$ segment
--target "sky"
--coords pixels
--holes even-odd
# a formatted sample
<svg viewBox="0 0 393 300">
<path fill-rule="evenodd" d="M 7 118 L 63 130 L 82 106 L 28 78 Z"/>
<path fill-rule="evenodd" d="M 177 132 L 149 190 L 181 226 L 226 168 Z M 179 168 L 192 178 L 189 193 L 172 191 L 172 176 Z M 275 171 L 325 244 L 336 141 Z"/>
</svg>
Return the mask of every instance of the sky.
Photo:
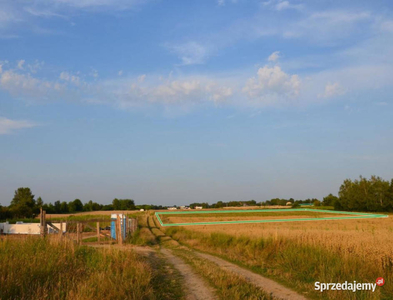
<svg viewBox="0 0 393 300">
<path fill-rule="evenodd" d="M 29 187 L 46 202 L 81 200 L 108 204 L 115 198 L 132 198 L 138 204 L 182 205 L 194 202 L 241 201 L 249 200 L 264 201 L 272 198 L 321 199 L 330 193 L 337 194 L 343 179 L 377 175 L 389 181 L 393 176 L 393 2 L 389 0 L 368 1 L 294 0 L 201 0 L 197 1 L 131 0 L 0 0 L 0 204 L 8 206 L 17 187 Z"/>
</svg>

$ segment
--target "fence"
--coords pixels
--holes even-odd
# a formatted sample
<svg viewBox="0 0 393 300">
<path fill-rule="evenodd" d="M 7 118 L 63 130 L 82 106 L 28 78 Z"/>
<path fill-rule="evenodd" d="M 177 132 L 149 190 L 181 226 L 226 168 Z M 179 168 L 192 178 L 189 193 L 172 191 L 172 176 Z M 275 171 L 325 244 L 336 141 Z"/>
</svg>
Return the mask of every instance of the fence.
<svg viewBox="0 0 393 300">
<path fill-rule="evenodd" d="M 70 238 L 76 240 L 77 243 L 82 243 L 83 239 L 83 232 L 89 231 L 95 233 L 94 235 L 90 235 L 89 237 L 96 237 L 98 243 L 100 243 L 102 237 L 110 241 L 114 240 L 119 244 L 123 244 L 128 236 L 131 236 L 138 229 L 138 222 L 136 218 L 130 218 L 126 215 L 122 214 L 112 214 L 110 220 L 106 219 L 90 219 L 81 221 L 77 220 L 70 220 L 59 223 L 53 223 L 47 220 L 46 219 L 46 212 L 41 210 L 40 217 L 41 236 L 45 236 L 49 230 L 45 227 L 51 228 L 54 233 L 57 233 L 61 236 L 65 235 Z M 100 225 L 108 224 L 110 222 L 110 234 L 106 233 L 106 227 L 102 228 Z M 91 225 L 95 223 L 95 226 Z"/>
</svg>

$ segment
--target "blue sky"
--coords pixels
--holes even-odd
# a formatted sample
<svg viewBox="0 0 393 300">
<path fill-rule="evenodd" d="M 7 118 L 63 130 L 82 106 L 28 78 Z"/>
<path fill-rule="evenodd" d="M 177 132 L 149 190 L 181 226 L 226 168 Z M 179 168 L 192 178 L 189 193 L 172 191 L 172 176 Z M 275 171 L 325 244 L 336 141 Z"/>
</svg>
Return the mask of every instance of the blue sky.
<svg viewBox="0 0 393 300">
<path fill-rule="evenodd" d="M 261 201 L 276 197 L 291 198 L 321 198 L 331 192 L 336 194 L 344 178 L 377 175 L 390 180 L 393 176 L 393 78 L 393 5 L 391 1 L 343 1 L 221 0 L 189 1 L 137 0 L 96 0 L 10 1 L 0 0 L 0 174 L 0 204 L 8 205 L 17 187 L 28 186 L 46 202 L 80 200 L 107 203 L 114 198 L 133 198 L 138 203 L 152 203 L 166 205 L 252 199 Z"/>
</svg>

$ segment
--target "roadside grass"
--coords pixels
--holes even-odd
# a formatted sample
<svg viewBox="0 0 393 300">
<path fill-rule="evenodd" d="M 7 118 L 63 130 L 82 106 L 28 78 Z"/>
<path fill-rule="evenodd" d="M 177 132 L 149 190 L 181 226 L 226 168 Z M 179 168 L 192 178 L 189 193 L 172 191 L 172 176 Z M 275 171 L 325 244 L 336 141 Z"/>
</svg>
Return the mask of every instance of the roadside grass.
<svg viewBox="0 0 393 300">
<path fill-rule="evenodd" d="M 128 243 L 136 245 L 145 246 L 153 246 L 157 244 L 157 242 L 156 238 L 149 229 L 150 228 L 144 227 L 139 227 L 128 240 Z"/>
<path fill-rule="evenodd" d="M 164 258 L 155 255 L 146 258 L 150 265 L 153 273 L 152 284 L 154 292 L 154 299 L 166 299 L 170 300 L 177 299 L 181 300 L 186 298 L 183 287 L 184 287 L 184 279 L 178 270 L 169 264 Z"/>
<path fill-rule="evenodd" d="M 196 249 L 217 255 L 251 269 L 256 272 L 281 282 L 299 292 L 306 293 L 311 297 L 317 299 L 390 299 L 393 292 L 393 286 L 390 282 L 393 278 L 393 265 L 391 261 L 378 265 L 373 262 L 348 255 L 341 255 L 317 244 L 312 245 L 288 239 L 278 237 L 264 238 L 253 238 L 245 236 L 235 236 L 223 233 L 203 233 L 176 227 L 166 229 L 166 233 L 179 242 Z M 322 293 L 315 291 L 314 281 L 325 282 L 343 282 L 347 281 L 368 282 L 374 283 L 377 277 L 383 277 L 387 283 L 382 287 L 377 287 L 374 293 L 366 291 L 351 292 L 341 291 L 326 291 Z"/>
<path fill-rule="evenodd" d="M 44 239 L 29 237 L 22 240 L 3 239 L 0 244 L 0 299 L 142 299 L 155 299 L 152 283 L 152 268 L 136 254 L 111 248 L 105 249 L 99 249 L 83 246 L 78 246 L 71 242 L 48 238 Z"/>
<path fill-rule="evenodd" d="M 86 238 L 83 239 L 83 242 L 90 243 L 98 242 L 98 239 L 95 235 L 94 237 L 90 237 Z M 106 237 L 100 237 L 100 242 L 113 242 L 114 240 L 110 238 Z"/>
<path fill-rule="evenodd" d="M 257 300 L 269 300 L 273 298 L 261 290 L 237 275 L 222 269 L 216 264 L 201 258 L 196 255 L 189 250 L 183 249 L 177 249 L 172 249 L 173 253 L 180 257 L 195 270 L 194 271 L 200 275 L 216 289 L 218 299 L 227 300 L 227 299 L 240 300 L 244 299 Z"/>
<path fill-rule="evenodd" d="M 147 221 L 148 217 L 149 216 L 145 213 L 138 216 L 138 226 L 141 227 L 148 227 Z"/>
<path fill-rule="evenodd" d="M 155 228 L 156 226 L 156 225 L 153 218 L 155 217 L 153 216 L 149 216 L 147 220 L 147 224 L 149 228 Z"/>
</svg>

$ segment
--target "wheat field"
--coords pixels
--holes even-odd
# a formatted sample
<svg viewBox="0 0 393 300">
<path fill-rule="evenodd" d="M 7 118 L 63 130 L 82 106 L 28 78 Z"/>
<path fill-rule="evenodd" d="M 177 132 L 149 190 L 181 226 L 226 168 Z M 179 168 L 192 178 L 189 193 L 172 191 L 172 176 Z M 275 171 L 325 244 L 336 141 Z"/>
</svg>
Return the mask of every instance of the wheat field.
<svg viewBox="0 0 393 300">
<path fill-rule="evenodd" d="M 288 286 L 318 299 L 342 299 L 343 295 L 347 299 L 390 299 L 393 292 L 393 286 L 390 282 L 393 277 L 393 214 L 386 218 L 347 220 L 324 220 L 300 222 L 266 223 L 170 227 L 164 230 L 175 239 L 196 249 L 218 255 L 251 268 L 255 271 L 283 282 Z M 314 281 L 327 282 L 340 282 L 357 280 L 357 282 L 375 282 L 377 277 L 383 277 L 386 282 L 385 286 L 378 288 L 372 295 L 365 292 L 348 293 L 338 292 L 325 292 L 321 295 L 314 291 Z"/>
</svg>

